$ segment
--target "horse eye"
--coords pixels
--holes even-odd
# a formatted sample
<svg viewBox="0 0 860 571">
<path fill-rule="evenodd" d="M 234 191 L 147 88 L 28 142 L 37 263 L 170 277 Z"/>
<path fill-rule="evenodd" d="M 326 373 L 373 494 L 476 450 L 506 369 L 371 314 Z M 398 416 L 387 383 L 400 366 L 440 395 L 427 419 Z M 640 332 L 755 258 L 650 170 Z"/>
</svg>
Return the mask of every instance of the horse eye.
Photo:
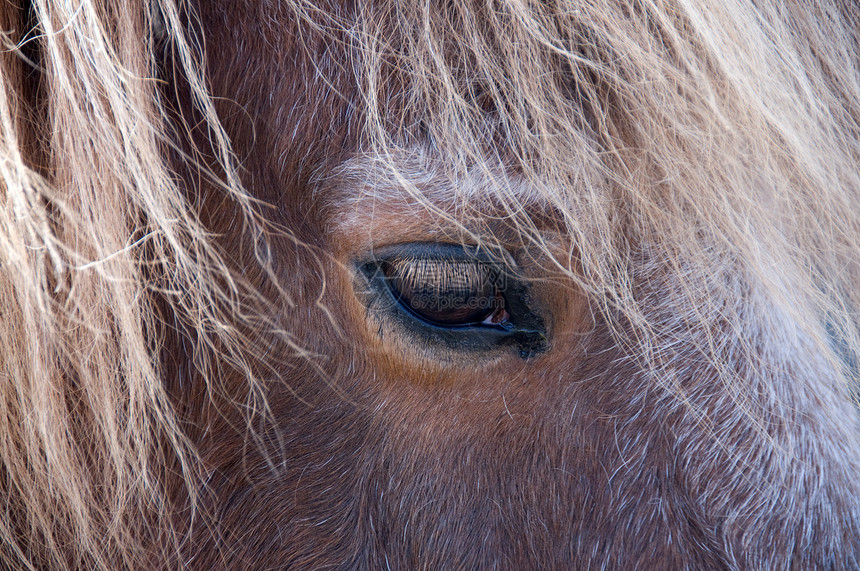
<svg viewBox="0 0 860 571">
<path fill-rule="evenodd" d="M 416 346 L 477 354 L 512 347 L 517 348 L 521 357 L 527 358 L 547 350 L 548 344 L 546 327 L 529 294 L 529 282 L 517 273 L 513 258 L 501 252 L 497 255 L 472 246 L 440 243 L 406 243 L 377 249 L 369 258 L 358 262 L 357 268 L 365 279 L 356 281 L 358 298 L 363 300 L 377 325 L 381 324 L 379 335 L 394 331 L 411 339 Z"/>
<path fill-rule="evenodd" d="M 464 260 L 425 258 L 400 258 L 386 261 L 380 265 L 386 284 L 400 304 L 418 317 L 434 325 L 449 327 L 481 325 L 493 327 L 506 328 L 510 326 L 509 314 L 506 310 L 503 291 L 502 274 L 490 264 L 475 260 Z"/>
</svg>

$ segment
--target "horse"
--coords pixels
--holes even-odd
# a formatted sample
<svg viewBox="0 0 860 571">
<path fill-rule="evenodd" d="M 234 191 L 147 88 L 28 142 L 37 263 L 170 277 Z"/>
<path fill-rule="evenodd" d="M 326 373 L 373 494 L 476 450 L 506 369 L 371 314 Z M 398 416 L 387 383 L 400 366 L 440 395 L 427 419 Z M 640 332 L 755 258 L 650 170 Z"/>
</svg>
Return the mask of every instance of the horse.
<svg viewBox="0 0 860 571">
<path fill-rule="evenodd" d="M 461 2 L 316 0 L 12 0 L 1 3 L 0 326 L 0 566 L 10 569 L 612 569 L 860 568 L 860 417 L 857 406 L 860 287 L 860 16 L 851 1 L 701 0 L 465 0 Z"/>
</svg>

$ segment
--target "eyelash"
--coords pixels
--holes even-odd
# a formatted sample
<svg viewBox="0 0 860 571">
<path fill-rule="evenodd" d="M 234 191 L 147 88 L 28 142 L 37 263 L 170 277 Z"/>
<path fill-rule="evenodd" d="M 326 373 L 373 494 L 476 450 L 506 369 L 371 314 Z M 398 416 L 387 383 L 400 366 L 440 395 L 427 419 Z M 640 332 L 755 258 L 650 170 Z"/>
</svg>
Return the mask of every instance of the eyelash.
<svg viewBox="0 0 860 571">
<path fill-rule="evenodd" d="M 488 264 L 475 261 L 427 258 L 410 258 L 385 261 L 380 264 L 387 286 L 405 309 L 431 324 L 444 327 L 475 326 L 481 325 L 509 329 L 512 325 L 505 307 L 504 286 L 504 275 Z"/>
</svg>

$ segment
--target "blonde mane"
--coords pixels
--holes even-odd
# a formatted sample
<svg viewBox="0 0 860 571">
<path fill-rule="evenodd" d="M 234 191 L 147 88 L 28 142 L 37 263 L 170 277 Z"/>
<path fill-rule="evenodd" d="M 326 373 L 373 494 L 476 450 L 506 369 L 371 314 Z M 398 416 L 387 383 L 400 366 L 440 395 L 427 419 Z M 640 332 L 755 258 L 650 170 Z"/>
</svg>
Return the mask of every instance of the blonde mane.
<svg viewBox="0 0 860 571">
<path fill-rule="evenodd" d="M 551 252 L 555 270 L 575 280 L 613 327 L 615 336 L 685 405 L 671 362 L 677 348 L 666 339 L 701 324 L 711 334 L 690 340 L 720 368 L 723 387 L 743 413 L 758 418 L 759 395 L 736 377 L 761 377 L 772 362 L 753 341 L 736 346 L 736 363 L 725 365 L 723 334 L 754 340 L 760 328 L 773 330 L 786 320 L 801 327 L 821 356 L 842 371 L 843 392 L 856 382 L 860 343 L 860 22 L 849 2 L 664 1 L 439 3 L 410 0 L 373 3 L 354 20 L 304 0 L 283 2 L 309 33 L 347 42 L 360 92 L 361 149 L 430 210 L 436 206 L 400 173 L 402 155 L 420 141 L 456 178 L 478 171 L 498 189 L 499 201 L 527 244 Z M 0 58 L 0 419 L 0 559 L 15 569 L 135 568 L 172 560 L 182 540 L 169 499 L 178 473 L 193 501 L 204 473 L 164 385 L 163 336 L 169 328 L 190 339 L 189 360 L 217 393 L 223 368 L 241 372 L 249 382 L 248 423 L 267 416 L 265 354 L 254 333 L 277 335 L 300 356 L 316 358 L 269 317 L 272 297 L 261 294 L 222 250 L 204 222 L 193 191 L 178 183 L 176 156 L 217 185 L 255 243 L 257 270 L 277 282 L 270 268 L 269 237 L 291 233 L 266 223 L 267 209 L 243 186 L 240 167 L 210 95 L 203 63 L 208 45 L 185 4 L 174 0 L 66 2 L 37 0 L 0 5 L 5 50 Z M 164 100 L 165 82 L 179 82 L 207 126 L 211 147 L 194 156 L 180 143 L 189 129 Z M 524 213 L 524 199 L 500 173 L 514 171 L 534 189 L 571 245 L 561 256 Z M 656 313 L 638 286 L 643 278 L 671 283 L 676 294 Z M 769 299 L 742 303 L 751 283 Z M 182 69 L 159 69 L 167 49 Z M 290 283 L 280 283 L 279 299 L 289 303 Z M 467 212 L 472 198 L 465 188 L 457 199 Z M 691 410 L 706 425 L 709 411 Z"/>
</svg>

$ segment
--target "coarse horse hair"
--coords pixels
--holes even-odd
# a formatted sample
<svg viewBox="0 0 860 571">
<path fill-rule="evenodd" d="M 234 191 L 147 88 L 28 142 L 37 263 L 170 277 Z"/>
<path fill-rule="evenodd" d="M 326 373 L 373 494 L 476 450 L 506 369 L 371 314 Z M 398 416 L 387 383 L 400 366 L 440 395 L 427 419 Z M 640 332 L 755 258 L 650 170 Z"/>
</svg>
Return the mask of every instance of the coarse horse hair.
<svg viewBox="0 0 860 571">
<path fill-rule="evenodd" d="M 0 3 L 0 201 L 0 567 L 15 569 L 220 568 L 860 568 L 860 418 L 857 407 L 860 306 L 860 14 L 851 0 L 577 0 L 353 1 L 325 0 L 19 0 Z M 385 309 L 372 274 L 428 253 L 461 256 L 444 283 L 454 283 L 473 255 L 519 285 L 525 332 L 492 346 L 481 337 L 503 331 L 509 314 L 492 314 L 469 330 L 429 325 L 401 306 Z M 402 280 L 419 280 L 423 266 L 412 264 Z"/>
</svg>

